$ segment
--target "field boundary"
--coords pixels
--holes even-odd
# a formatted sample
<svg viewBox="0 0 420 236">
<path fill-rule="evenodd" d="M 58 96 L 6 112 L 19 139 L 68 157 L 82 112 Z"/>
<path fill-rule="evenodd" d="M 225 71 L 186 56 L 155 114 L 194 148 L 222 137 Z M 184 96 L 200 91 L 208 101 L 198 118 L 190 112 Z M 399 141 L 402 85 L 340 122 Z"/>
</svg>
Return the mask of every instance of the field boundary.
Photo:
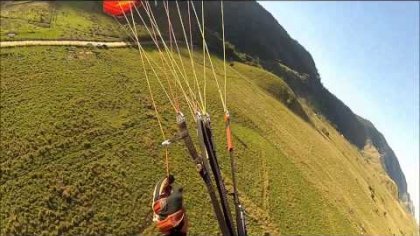
<svg viewBox="0 0 420 236">
<path fill-rule="evenodd" d="M 95 46 L 118 47 L 128 47 L 132 46 L 130 43 L 122 41 L 107 42 L 105 41 L 92 41 L 70 40 L 26 40 L 24 41 L 0 41 L 0 48 L 12 47 L 33 46 L 71 46 L 88 47 Z M 148 44 L 152 42 L 144 42 Z"/>
</svg>

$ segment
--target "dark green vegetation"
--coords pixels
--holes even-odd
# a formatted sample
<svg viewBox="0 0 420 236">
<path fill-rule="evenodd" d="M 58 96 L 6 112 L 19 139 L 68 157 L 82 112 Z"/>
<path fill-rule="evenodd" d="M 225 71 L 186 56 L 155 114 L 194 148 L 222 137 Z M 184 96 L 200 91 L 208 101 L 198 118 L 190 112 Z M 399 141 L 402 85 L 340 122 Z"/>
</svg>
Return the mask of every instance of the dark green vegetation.
<svg viewBox="0 0 420 236">
<path fill-rule="evenodd" d="M 105 233 L 118 234 L 132 234 L 152 231 L 150 195 L 156 181 L 164 175 L 163 153 L 158 144 L 162 139 L 157 131 L 157 125 L 136 51 L 132 49 L 101 50 L 94 52 L 82 49 L 74 51 L 61 47 L 39 47 L 35 48 L 2 49 L 2 84 L 1 203 L 2 233 L 15 233 L 56 234 L 62 232 L 73 234 Z M 273 85 L 279 78 L 260 69 L 236 63 L 229 70 L 229 91 L 228 103 L 234 118 L 233 127 L 238 158 L 239 191 L 249 215 L 249 227 L 252 234 L 267 232 L 289 234 L 325 233 L 329 234 L 384 233 L 410 232 L 410 217 L 398 204 L 395 192 L 389 191 L 382 182 L 390 182 L 380 171 L 373 172 L 356 149 L 350 145 L 326 122 L 312 117 L 313 123 L 328 130 L 330 134 L 328 139 L 302 119 L 295 115 L 263 86 L 264 82 Z M 208 203 L 209 199 L 183 146 L 179 144 L 171 147 L 170 167 L 180 183 L 185 185 L 186 202 L 192 233 L 204 232 L 216 234 L 217 226 Z M 208 98 L 223 172 L 228 177 L 228 161 L 224 146 L 222 111 L 213 82 L 209 88 Z M 158 105 L 164 115 L 165 129 L 168 135 L 175 133 L 174 114 L 154 80 Z M 151 51 L 148 56 L 157 59 L 157 53 Z M 221 61 L 214 59 L 220 73 Z M 278 83 L 279 89 L 288 89 L 285 84 Z M 374 201 L 371 197 L 370 185 L 374 190 Z M 390 222 L 385 228 L 383 221 Z"/>
<path fill-rule="evenodd" d="M 55 235 L 61 233 L 72 235 L 112 234 L 116 235 L 151 234 L 155 232 L 151 218 L 151 193 L 156 181 L 165 174 L 163 151 L 158 144 L 162 141 L 140 61 L 136 49 L 107 49 L 52 47 L 34 47 L 30 48 L 1 49 L 1 119 L 0 170 L 0 234 L 16 234 Z M 238 172 L 240 197 L 248 213 L 248 222 L 251 235 L 262 235 L 265 231 L 273 234 L 338 234 L 342 235 L 367 234 L 389 235 L 414 234 L 416 227 L 413 218 L 398 202 L 398 188 L 381 166 L 379 150 L 374 142 L 368 142 L 364 150 L 353 145 L 333 127 L 338 125 L 315 111 L 317 100 L 305 97 L 303 91 L 315 81 L 304 71 L 283 60 L 276 64 L 278 77 L 260 68 L 235 62 L 228 66 L 228 104 L 232 117 L 232 125 L 238 161 Z M 200 233 L 215 235 L 218 231 L 205 189 L 182 144 L 174 144 L 170 150 L 170 168 L 185 189 L 185 200 L 192 235 Z M 208 82 L 208 104 L 213 123 L 217 150 L 226 182 L 230 185 L 228 159 L 225 147 L 223 112 L 213 81 Z M 153 77 L 151 68 L 147 66 L 167 137 L 176 132 L 175 115 L 162 91 Z M 95 5 L 70 4 L 58 3 L 62 12 L 73 11 L 78 6 L 74 18 L 113 20 L 101 16 Z M 201 62 L 202 55 L 194 53 L 200 79 L 202 70 Z M 184 103 L 184 112 L 188 117 L 191 132 L 195 137 L 194 124 Z M 222 61 L 213 57 L 218 76 L 222 75 Z M 159 60 L 156 50 L 148 49 L 147 55 L 155 61 Z M 161 77 L 168 69 L 160 67 L 156 70 Z M 95 34 L 87 33 L 82 39 L 95 39 Z M 188 58 L 182 57 L 191 76 Z M 40 37 L 54 31 L 54 27 L 42 33 Z M 35 2 L 35 6 L 52 6 L 49 4 Z M 17 33 L 33 40 L 36 36 Z M 2 18 L 2 35 L 6 27 Z M 211 78 L 211 72 L 207 69 L 207 78 Z"/>
</svg>

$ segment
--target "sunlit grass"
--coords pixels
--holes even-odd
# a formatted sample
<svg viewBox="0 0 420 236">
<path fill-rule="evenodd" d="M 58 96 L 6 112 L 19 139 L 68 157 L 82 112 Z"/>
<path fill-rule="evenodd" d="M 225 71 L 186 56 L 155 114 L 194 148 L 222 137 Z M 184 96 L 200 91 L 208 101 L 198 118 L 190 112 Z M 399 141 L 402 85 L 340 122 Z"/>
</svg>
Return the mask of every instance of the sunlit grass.
<svg viewBox="0 0 420 236">
<path fill-rule="evenodd" d="M 58 47 L 30 48 L 2 49 L 1 72 L 2 139 L 1 146 L 1 184 L 2 206 L 0 214 L 3 223 L 2 233 L 56 234 L 62 232 L 73 234 L 86 234 L 93 232 L 100 234 L 134 234 L 142 231 L 153 232 L 150 204 L 150 195 L 156 181 L 164 175 L 163 152 L 159 146 L 161 139 L 138 54 L 132 49 L 93 50 Z M 410 231 L 409 218 L 382 182 L 387 179 L 366 163 L 358 151 L 340 136 L 327 122 L 312 115 L 311 124 L 295 114 L 267 89 L 290 90 L 287 86 L 276 77 L 262 70 L 235 62 L 228 70 L 228 104 L 232 117 L 238 166 L 239 188 L 248 215 L 249 229 L 252 234 L 267 232 L 280 232 L 284 234 L 355 234 L 364 232 L 386 234 Z M 205 189 L 183 145 L 179 143 L 170 147 L 170 168 L 185 189 L 185 202 L 191 225 L 191 233 L 203 232 L 216 234 L 217 226 Z M 214 82 L 208 69 L 208 109 L 212 118 L 216 144 L 224 176 L 229 183 L 229 161 L 225 149 L 223 111 Z M 176 132 L 175 114 L 156 81 L 151 70 L 147 66 L 167 137 Z M 330 138 L 324 136 L 315 129 L 322 126 L 329 130 Z M 214 58 L 217 74 L 222 74 L 221 60 Z M 192 129 L 194 124 L 184 103 L 183 110 Z M 157 52 L 148 50 L 148 56 L 154 60 L 159 61 Z M 374 186 L 376 201 L 372 201 L 369 186 Z M 185 67 L 190 68 L 188 58 L 183 58 Z M 157 69 L 159 76 L 164 79 L 163 69 Z M 195 69 L 203 71 L 199 62 Z M 197 53 L 196 62 L 202 57 Z M 311 115 L 310 107 L 305 110 Z"/>
</svg>

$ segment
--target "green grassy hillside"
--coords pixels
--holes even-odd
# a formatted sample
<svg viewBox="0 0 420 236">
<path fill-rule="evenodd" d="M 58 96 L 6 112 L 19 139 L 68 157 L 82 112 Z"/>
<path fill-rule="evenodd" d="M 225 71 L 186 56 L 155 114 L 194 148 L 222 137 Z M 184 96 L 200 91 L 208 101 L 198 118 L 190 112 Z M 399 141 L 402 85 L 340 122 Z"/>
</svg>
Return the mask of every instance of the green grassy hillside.
<svg viewBox="0 0 420 236">
<path fill-rule="evenodd" d="M 158 147 L 161 140 L 138 55 L 134 49 L 120 49 L 89 51 L 85 49 L 70 50 L 64 47 L 34 47 L 30 48 L 1 49 L 1 123 L 2 140 L 1 145 L 1 230 L 2 234 L 108 234 L 121 235 L 154 232 L 151 216 L 150 195 L 156 181 L 164 175 L 163 151 Z M 228 71 L 228 103 L 233 119 L 233 129 L 238 159 L 239 190 L 248 214 L 249 229 L 252 236 L 268 232 L 275 234 L 413 234 L 415 227 L 413 219 L 398 203 L 394 185 L 385 174 L 342 137 L 323 118 L 313 115 L 309 107 L 305 108 L 312 125 L 296 115 L 264 86 L 277 86 L 281 90 L 287 89 L 279 78 L 261 69 L 236 62 Z M 185 202 L 193 235 L 199 233 L 217 234 L 217 227 L 206 192 L 183 145 L 177 144 L 170 148 L 170 169 L 185 188 Z M 228 157 L 224 149 L 223 113 L 214 84 L 209 83 L 208 100 L 222 171 L 229 183 Z M 158 106 L 163 114 L 165 129 L 168 135 L 176 132 L 175 116 L 155 80 L 153 80 Z M 214 57 L 218 73 L 222 72 L 222 62 Z M 159 55 L 151 49 L 147 55 L 157 60 Z M 162 75 L 165 68 L 158 68 L 158 73 Z M 183 58 L 187 66 L 189 58 Z M 192 118 L 188 117 L 192 128 Z"/>
<path fill-rule="evenodd" d="M 57 47 L 25 47 L 21 48 L 2 48 L 0 54 L 1 91 L 0 196 L 0 235 L 55 235 L 64 233 L 70 235 L 131 235 L 156 233 L 151 218 L 151 193 L 155 184 L 165 173 L 163 151 L 159 146 L 162 141 L 139 56 L 135 49 L 104 49 Z M 237 157 L 240 198 L 247 212 L 250 235 L 261 235 L 266 232 L 272 235 L 321 234 L 349 235 L 362 234 L 391 235 L 414 235 L 416 228 L 413 217 L 402 208 L 398 201 L 398 190 L 381 167 L 378 150 L 370 144 L 361 151 L 350 143 L 323 117 L 315 114 L 308 101 L 300 100 L 282 79 L 262 69 L 235 62 L 228 69 L 228 94 L 227 101 L 232 117 L 232 126 Z M 113 19 L 103 15 L 95 2 L 81 4 L 77 2 L 32 2 L 28 4 L 9 5 L 1 8 L 1 40 L 30 39 L 119 40 L 123 34 Z M 183 145 L 179 142 L 170 147 L 170 169 L 184 189 L 191 234 L 217 235 L 218 229 L 205 189 Z M 219 158 L 223 173 L 229 188 L 231 182 L 228 156 L 225 150 L 223 111 L 214 81 L 208 80 L 208 107 L 212 120 Z M 145 67 L 149 73 L 167 137 L 176 133 L 175 115 L 163 92 L 156 81 L 150 67 Z M 186 106 L 182 103 L 193 137 L 195 138 L 194 124 Z M 196 68 L 202 78 L 202 55 L 195 53 Z M 215 56 L 214 61 L 218 75 L 222 76 L 223 62 Z M 149 47 L 146 54 L 157 62 L 160 58 L 155 50 Z M 192 74 L 188 57 L 181 57 L 191 78 Z M 156 72 L 163 78 L 168 68 L 158 67 Z M 17 33 L 13 39 L 6 35 L 11 32 Z M 206 78 L 213 78 L 209 67 Z"/>
<path fill-rule="evenodd" d="M 42 39 L 61 39 L 84 40 L 98 40 L 113 41 L 120 40 L 121 31 L 113 18 L 108 17 L 101 13 L 100 2 L 96 1 L 85 1 L 81 2 L 75 1 L 43 1 L 6 1 L 1 3 L 2 5 L 0 13 L 1 23 L 1 29 L 0 40 L 7 40 Z M 15 34 L 11 38 L 10 33 Z"/>
</svg>

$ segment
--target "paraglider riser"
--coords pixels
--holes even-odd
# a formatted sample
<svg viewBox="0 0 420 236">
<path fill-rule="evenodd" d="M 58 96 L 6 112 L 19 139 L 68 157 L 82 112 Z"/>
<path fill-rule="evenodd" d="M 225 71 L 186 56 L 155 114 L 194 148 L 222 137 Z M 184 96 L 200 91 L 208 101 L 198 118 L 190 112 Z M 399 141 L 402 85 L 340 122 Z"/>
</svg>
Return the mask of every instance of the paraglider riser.
<svg viewBox="0 0 420 236">
<path fill-rule="evenodd" d="M 232 226 L 228 224 L 222 211 L 221 206 L 216 195 L 214 187 L 209 173 L 210 167 L 207 159 L 203 158 L 203 154 L 199 155 L 189 134 L 186 122 L 184 117 L 181 112 L 177 117 L 177 122 L 179 131 L 177 139 L 183 139 L 186 146 L 190 155 L 197 167 L 197 171 L 198 171 L 206 186 L 208 192 L 210 196 L 214 211 L 221 231 L 224 236 L 234 236 Z M 206 150 L 204 147 L 201 151 Z M 207 151 L 204 152 L 206 156 Z M 199 121 L 196 123 L 200 123 Z"/>
</svg>

